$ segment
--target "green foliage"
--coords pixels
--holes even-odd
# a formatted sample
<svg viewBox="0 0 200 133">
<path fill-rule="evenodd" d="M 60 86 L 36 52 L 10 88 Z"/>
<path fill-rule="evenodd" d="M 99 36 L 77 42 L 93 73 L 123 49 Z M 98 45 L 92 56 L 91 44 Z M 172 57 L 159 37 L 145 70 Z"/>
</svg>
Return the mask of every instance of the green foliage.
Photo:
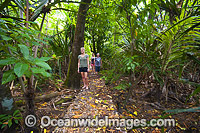
<svg viewBox="0 0 200 133">
<path fill-rule="evenodd" d="M 185 69 L 188 65 L 199 64 L 199 34 L 200 36 L 199 27 L 199 8 L 195 6 L 197 4 L 196 1 L 185 2 L 181 5 L 177 5 L 177 1 L 148 1 L 150 2 L 142 1 L 123 1 L 109 2 L 108 8 L 105 5 L 103 9 L 108 15 L 111 11 L 112 15 L 105 18 L 105 20 L 109 18 L 113 22 L 104 24 L 109 27 L 109 31 L 107 34 L 111 33 L 112 35 L 101 47 L 103 50 L 102 55 L 104 68 L 108 69 L 108 74 L 104 73 L 105 82 L 110 82 L 117 74 L 126 75 L 131 73 L 132 71 L 135 76 L 142 75 L 147 81 L 151 74 L 153 80 L 160 84 L 159 89 L 160 91 L 169 85 L 169 80 L 177 84 L 182 83 L 179 79 L 184 77 Z M 95 31 L 99 32 L 98 26 L 93 22 L 95 29 L 90 28 L 98 35 Z M 99 14 L 98 13 L 96 17 L 95 15 L 90 19 L 95 20 L 102 20 L 97 18 Z M 198 89 L 192 94 L 197 95 Z M 91 39 L 91 33 L 87 37 Z M 117 5 L 115 6 L 109 7 L 109 5 Z M 195 10 L 190 10 L 192 6 Z M 172 10 L 174 12 L 168 12 Z"/>
<path fill-rule="evenodd" d="M 16 110 L 12 115 L 2 114 L 0 116 L 0 121 L 1 129 L 5 128 L 7 126 L 10 128 L 12 126 L 13 122 L 17 124 L 19 124 L 19 122 L 22 118 L 22 117 L 19 110 Z"/>
<path fill-rule="evenodd" d="M 113 69 L 109 70 L 105 70 L 100 72 L 105 76 L 101 77 L 105 80 L 105 84 L 111 83 L 109 82 L 113 79 L 113 75 L 115 70 Z"/>
<path fill-rule="evenodd" d="M 0 66 L 13 65 L 9 71 L 4 72 L 2 82 L 4 84 L 13 80 L 17 77 L 21 77 L 23 75 L 27 75 L 25 76 L 29 77 L 34 74 L 40 74 L 46 77 L 50 77 L 51 75 L 45 70 L 51 70 L 51 67 L 45 62 L 52 58 L 48 57 L 34 58 L 32 51 L 30 50 L 34 44 L 37 44 L 45 41 L 41 40 L 40 40 L 35 37 L 36 36 L 37 36 L 39 32 L 33 29 L 27 29 L 18 25 L 12 26 L 16 23 L 15 22 L 10 20 L 11 19 L 1 19 L 1 26 L 0 30 L 1 30 L 4 37 L 0 41 L 2 42 L 1 46 L 1 50 L 4 51 L 0 56 L 1 58 L 0 62 Z M 36 69 L 39 71 L 34 71 L 32 70 Z M 29 46 L 27 46 L 27 41 L 28 43 Z M 7 39 L 10 38 L 12 39 Z"/>
<path fill-rule="evenodd" d="M 124 67 L 122 69 L 123 72 L 129 72 L 129 74 L 132 70 L 134 73 L 136 66 L 139 66 L 139 64 L 133 60 L 135 60 L 135 57 L 138 57 L 136 56 L 137 55 L 133 56 L 129 58 L 124 58 L 124 60 L 122 60 L 122 62 L 124 65 Z"/>
<path fill-rule="evenodd" d="M 25 59 L 28 59 L 29 55 L 29 50 L 27 46 L 23 45 L 19 45 L 21 44 L 17 45 L 20 47 L 20 50 L 23 55 Z"/>
<path fill-rule="evenodd" d="M 180 79 L 180 83 L 181 82 L 185 84 L 189 84 L 196 87 L 196 89 L 191 93 L 193 94 L 190 94 L 187 98 L 185 102 L 187 102 L 189 98 L 191 98 L 193 96 L 198 95 L 196 94 L 200 93 L 200 84 L 198 83 L 192 82 L 187 79 Z M 199 98 L 199 97 L 198 96 L 198 98 Z M 198 102 L 198 101 L 197 100 L 197 102 Z"/>
<path fill-rule="evenodd" d="M 198 111 L 200 108 L 200 107 L 192 107 L 194 108 L 182 109 L 177 109 L 167 110 L 163 112 L 165 113 L 169 113 L 176 114 L 184 112 L 198 112 Z"/>
<path fill-rule="evenodd" d="M 113 87 L 113 89 L 122 90 L 126 90 L 126 89 L 129 85 L 126 83 L 122 84 L 118 84 L 120 85 Z"/>
<path fill-rule="evenodd" d="M 54 30 L 54 34 L 56 34 L 50 37 L 52 38 L 49 42 L 49 43 L 51 46 L 54 53 L 58 56 L 65 57 L 65 56 L 69 56 L 70 50 L 71 50 L 70 48 L 72 44 L 74 36 L 75 30 L 75 26 L 71 23 L 66 22 L 66 26 L 65 24 L 64 29 L 65 30 L 59 31 L 59 25 L 60 21 L 58 20 L 56 24 L 56 29 Z"/>
<path fill-rule="evenodd" d="M 10 70 L 8 71 L 3 74 L 2 83 L 3 84 L 4 84 L 13 80 L 16 78 L 14 74 L 14 71 L 12 70 Z"/>
</svg>

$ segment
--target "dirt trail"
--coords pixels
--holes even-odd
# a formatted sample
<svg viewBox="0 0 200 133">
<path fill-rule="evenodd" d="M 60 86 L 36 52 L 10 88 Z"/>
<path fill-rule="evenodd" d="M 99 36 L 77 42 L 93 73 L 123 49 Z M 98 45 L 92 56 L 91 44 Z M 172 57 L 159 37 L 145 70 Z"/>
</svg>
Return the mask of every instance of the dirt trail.
<svg viewBox="0 0 200 133">
<path fill-rule="evenodd" d="M 97 75 L 90 74 L 89 79 L 89 89 L 87 90 L 83 89 L 76 97 L 72 103 L 67 109 L 67 111 L 64 117 L 64 119 L 69 119 L 69 118 L 73 119 L 78 118 L 91 118 L 91 120 L 97 118 L 106 120 L 106 117 L 111 118 L 120 118 L 119 114 L 117 111 L 117 109 L 112 100 L 112 98 L 107 91 L 104 81 L 105 80 L 100 79 Z M 55 128 L 54 132 L 59 133 L 86 133 L 103 132 L 118 132 L 123 133 L 127 132 L 125 130 L 121 128 L 111 127 L 104 127 L 106 126 L 98 127 L 79 127 L 81 126 L 75 127 L 70 127 L 64 126 L 66 127 L 60 127 Z M 95 124 L 95 122 L 92 123 Z"/>
</svg>

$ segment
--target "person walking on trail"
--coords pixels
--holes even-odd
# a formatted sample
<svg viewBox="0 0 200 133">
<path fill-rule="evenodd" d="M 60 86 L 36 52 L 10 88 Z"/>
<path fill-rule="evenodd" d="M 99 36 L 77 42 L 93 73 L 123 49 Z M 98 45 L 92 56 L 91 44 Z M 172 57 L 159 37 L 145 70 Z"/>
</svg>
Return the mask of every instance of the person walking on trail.
<svg viewBox="0 0 200 133">
<path fill-rule="evenodd" d="M 81 73 L 82 78 L 84 86 L 83 85 L 82 89 L 86 88 L 84 89 L 88 89 L 88 78 L 89 64 L 89 57 L 86 53 L 85 55 L 85 51 L 84 47 L 81 47 L 81 55 L 78 56 L 78 73 Z"/>
<path fill-rule="evenodd" d="M 95 67 L 96 75 L 100 70 L 100 68 L 102 64 L 102 61 L 99 53 L 97 53 L 97 57 L 95 57 Z"/>
<path fill-rule="evenodd" d="M 93 53 L 91 58 L 91 62 L 92 72 L 94 75 L 95 71 L 95 54 Z"/>
</svg>

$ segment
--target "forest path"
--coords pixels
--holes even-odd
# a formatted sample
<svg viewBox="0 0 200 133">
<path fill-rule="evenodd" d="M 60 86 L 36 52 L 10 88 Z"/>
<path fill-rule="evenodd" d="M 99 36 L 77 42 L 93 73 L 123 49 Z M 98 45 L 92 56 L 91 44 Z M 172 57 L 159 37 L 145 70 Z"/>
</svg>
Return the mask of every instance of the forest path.
<svg viewBox="0 0 200 133">
<path fill-rule="evenodd" d="M 111 90 L 106 87 L 105 84 L 104 80 L 99 77 L 98 75 L 89 73 L 89 89 L 87 90 L 84 89 L 81 91 L 79 93 L 76 97 L 72 103 L 67 109 L 67 111 L 63 119 L 70 119 L 85 118 L 96 119 L 98 116 L 98 120 L 102 119 L 106 120 L 107 115 L 109 120 L 109 118 L 120 118 L 119 114 L 117 111 L 117 109 L 112 100 L 112 96 L 109 95 L 111 91 Z M 90 126 L 82 127 L 79 126 L 75 127 L 67 127 L 67 126 L 55 128 L 54 132 L 59 133 L 84 133 L 105 132 L 111 132 L 109 133 L 116 132 L 124 133 L 126 132 L 124 129 L 120 128 L 105 126 L 100 127 L 93 125 L 95 126 L 89 127 Z M 95 122 L 92 123 L 95 124 Z"/>
</svg>

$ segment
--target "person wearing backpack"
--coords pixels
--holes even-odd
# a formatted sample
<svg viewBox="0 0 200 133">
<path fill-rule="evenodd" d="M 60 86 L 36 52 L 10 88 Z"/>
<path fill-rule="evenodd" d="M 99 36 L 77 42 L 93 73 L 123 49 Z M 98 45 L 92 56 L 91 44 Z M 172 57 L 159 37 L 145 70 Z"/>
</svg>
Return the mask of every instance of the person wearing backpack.
<svg viewBox="0 0 200 133">
<path fill-rule="evenodd" d="M 81 47 L 81 55 L 78 56 L 78 73 L 81 73 L 82 78 L 84 86 L 83 85 L 82 89 L 86 88 L 84 89 L 88 89 L 88 78 L 89 64 L 89 57 L 86 53 L 85 55 L 85 51 L 84 47 Z"/>
<path fill-rule="evenodd" d="M 100 68 L 102 64 L 102 61 L 99 53 L 97 53 L 97 57 L 95 57 L 95 67 L 96 75 L 100 70 Z"/>
</svg>

